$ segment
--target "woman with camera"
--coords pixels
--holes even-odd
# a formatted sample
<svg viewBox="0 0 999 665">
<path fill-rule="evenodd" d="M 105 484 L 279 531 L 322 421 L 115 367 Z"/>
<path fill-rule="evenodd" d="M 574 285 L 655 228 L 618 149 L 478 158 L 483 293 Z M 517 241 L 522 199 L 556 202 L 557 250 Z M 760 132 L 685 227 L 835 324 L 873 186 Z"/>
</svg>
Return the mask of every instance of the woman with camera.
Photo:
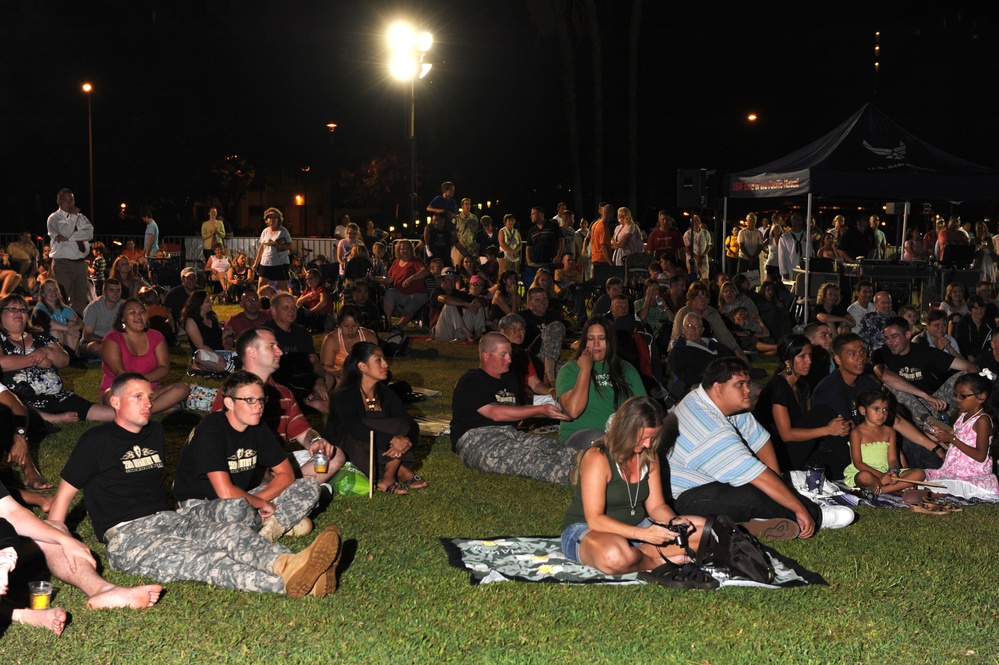
<svg viewBox="0 0 999 665">
<path fill-rule="evenodd" d="M 704 518 L 693 516 L 677 516 L 665 502 L 659 459 L 666 451 L 659 452 L 661 444 L 671 446 L 679 434 L 675 418 L 664 421 L 664 414 L 655 401 L 647 397 L 633 397 L 625 402 L 614 415 L 609 431 L 582 454 L 574 497 L 565 514 L 561 539 L 562 550 L 566 557 L 612 576 L 654 569 L 666 558 L 675 563 L 688 561 L 683 542 L 693 551 L 697 550 L 704 524 Z"/>
</svg>

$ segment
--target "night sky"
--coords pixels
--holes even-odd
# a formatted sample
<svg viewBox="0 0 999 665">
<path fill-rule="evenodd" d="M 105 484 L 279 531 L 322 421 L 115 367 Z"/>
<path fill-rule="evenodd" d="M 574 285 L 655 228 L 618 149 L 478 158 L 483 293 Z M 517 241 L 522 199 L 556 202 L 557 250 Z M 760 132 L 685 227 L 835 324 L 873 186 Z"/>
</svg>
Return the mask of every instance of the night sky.
<svg viewBox="0 0 999 665">
<path fill-rule="evenodd" d="M 39 2 L 7 0 L 0 4 L 0 90 L 7 229 L 42 229 L 59 186 L 73 187 L 79 204 L 88 211 L 87 100 L 79 85 L 92 81 L 97 224 L 116 218 L 118 202 L 156 206 L 161 227 L 172 233 L 195 230 L 195 206 L 214 194 L 209 166 L 234 153 L 248 160 L 263 182 L 294 176 L 306 165 L 317 183 L 379 155 L 397 154 L 407 169 L 407 88 L 387 76 L 384 31 L 394 17 L 410 17 L 434 34 L 433 71 L 416 88 L 421 208 L 445 178 L 456 181 L 459 197 L 500 201 L 499 216 L 508 211 L 527 219 L 529 206 L 573 202 L 563 78 L 574 77 L 578 106 L 583 217 L 595 210 L 592 36 L 581 23 L 583 2 L 564 3 L 576 13 L 574 70 L 565 71 L 544 0 L 406 3 L 318 1 Z M 996 27 L 983 11 L 945 8 L 896 16 L 878 3 L 809 3 L 803 15 L 801 3 L 647 3 L 639 37 L 638 201 L 628 201 L 627 141 L 630 2 L 596 2 L 603 54 L 602 199 L 632 206 L 646 227 L 660 208 L 675 210 L 676 168 L 692 166 L 734 172 L 767 162 L 825 134 L 869 100 L 921 138 L 971 161 L 999 169 L 999 135 L 994 128 L 997 68 Z M 874 82 L 874 31 L 881 30 L 881 72 Z M 395 210 L 388 206 L 378 221 L 389 224 Z M 744 120 L 751 110 L 761 117 L 754 125 Z M 339 124 L 332 137 L 324 125 Z"/>
</svg>

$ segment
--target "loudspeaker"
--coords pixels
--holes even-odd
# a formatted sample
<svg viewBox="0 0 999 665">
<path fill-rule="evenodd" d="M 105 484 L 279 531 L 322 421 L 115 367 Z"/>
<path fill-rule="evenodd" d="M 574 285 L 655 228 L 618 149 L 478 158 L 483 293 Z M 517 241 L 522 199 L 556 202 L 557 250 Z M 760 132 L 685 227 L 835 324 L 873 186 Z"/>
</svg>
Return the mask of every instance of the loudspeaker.
<svg viewBox="0 0 999 665">
<path fill-rule="evenodd" d="M 677 208 L 694 208 L 707 207 L 707 169 L 677 169 Z"/>
</svg>

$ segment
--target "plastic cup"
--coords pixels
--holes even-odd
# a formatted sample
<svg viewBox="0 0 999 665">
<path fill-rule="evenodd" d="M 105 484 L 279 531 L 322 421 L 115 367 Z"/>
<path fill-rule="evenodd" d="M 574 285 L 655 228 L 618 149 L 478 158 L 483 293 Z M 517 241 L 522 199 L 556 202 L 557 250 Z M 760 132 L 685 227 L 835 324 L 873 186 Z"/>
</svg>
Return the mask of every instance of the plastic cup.
<svg viewBox="0 0 999 665">
<path fill-rule="evenodd" d="M 51 596 L 53 591 L 53 583 L 46 581 L 38 581 L 29 583 L 30 604 L 30 608 L 36 610 L 44 610 L 50 607 Z"/>
<path fill-rule="evenodd" d="M 313 463 L 314 472 L 322 474 L 328 471 L 329 458 L 323 452 L 317 452 L 314 456 Z"/>
</svg>

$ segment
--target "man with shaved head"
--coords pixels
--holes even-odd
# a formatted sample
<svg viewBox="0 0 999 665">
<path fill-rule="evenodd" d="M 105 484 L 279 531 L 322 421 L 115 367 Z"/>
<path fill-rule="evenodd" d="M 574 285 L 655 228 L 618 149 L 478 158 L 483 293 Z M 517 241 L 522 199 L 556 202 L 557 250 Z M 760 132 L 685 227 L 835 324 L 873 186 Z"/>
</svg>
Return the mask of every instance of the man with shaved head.
<svg viewBox="0 0 999 665">
<path fill-rule="evenodd" d="M 550 482 L 567 484 L 575 451 L 553 437 L 534 435 L 519 431 L 516 427 L 520 420 L 536 417 L 563 420 L 569 419 L 557 405 L 523 406 L 520 402 L 520 389 L 516 379 L 510 371 L 512 347 L 509 339 L 500 333 L 490 332 L 482 336 L 479 343 L 480 366 L 464 374 L 454 388 L 450 429 L 452 448 L 470 469 L 529 477 Z"/>
</svg>

